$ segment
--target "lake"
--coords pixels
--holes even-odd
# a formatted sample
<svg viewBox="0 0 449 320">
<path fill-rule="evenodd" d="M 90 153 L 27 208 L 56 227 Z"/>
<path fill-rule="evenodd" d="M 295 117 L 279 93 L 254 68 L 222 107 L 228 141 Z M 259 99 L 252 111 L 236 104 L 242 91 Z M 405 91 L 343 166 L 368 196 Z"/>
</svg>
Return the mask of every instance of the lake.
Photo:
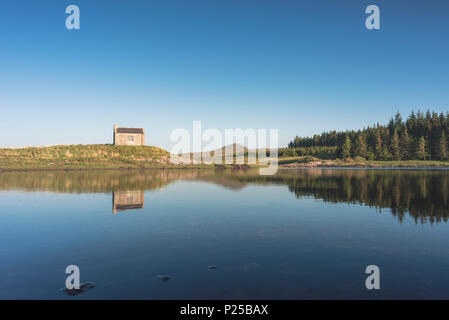
<svg viewBox="0 0 449 320">
<path fill-rule="evenodd" d="M 24 172 L 0 172 L 0 299 L 359 299 L 414 299 L 449 298 L 449 170 L 281 169 L 273 176 L 259 176 L 257 170 L 144 170 Z M 74 297 L 64 291 L 67 265 L 79 266 L 82 282 L 91 282 L 95 285 Z M 380 270 L 380 290 L 367 290 L 365 285 L 367 265 L 377 265 Z"/>
</svg>

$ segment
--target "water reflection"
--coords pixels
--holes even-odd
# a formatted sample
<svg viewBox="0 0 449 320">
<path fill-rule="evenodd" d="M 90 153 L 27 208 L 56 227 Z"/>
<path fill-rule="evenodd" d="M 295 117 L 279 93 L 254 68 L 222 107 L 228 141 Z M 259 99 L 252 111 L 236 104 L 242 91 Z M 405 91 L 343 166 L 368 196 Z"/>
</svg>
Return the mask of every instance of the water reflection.
<svg viewBox="0 0 449 320">
<path fill-rule="evenodd" d="M 112 192 L 113 212 L 115 214 L 120 211 L 124 211 L 136 209 L 140 209 L 144 208 L 144 191 L 134 190 L 127 191 L 116 191 Z"/>
<path fill-rule="evenodd" d="M 447 222 L 449 215 L 448 193 L 449 189 L 449 171 L 445 170 L 356 170 L 317 169 L 313 170 L 283 170 L 277 176 L 242 177 L 238 178 L 243 181 L 284 184 L 299 198 L 311 196 L 317 199 L 321 199 L 326 202 L 338 203 L 342 202 L 366 205 L 381 210 L 385 208 L 391 209 L 391 213 L 401 221 L 407 212 L 416 222 L 424 223 Z"/>
<path fill-rule="evenodd" d="M 178 180 L 193 180 L 216 184 L 231 190 L 238 191 L 250 184 L 262 185 L 266 184 L 284 185 L 299 198 L 312 197 L 326 202 L 337 203 L 343 202 L 370 206 L 381 210 L 387 208 L 391 209 L 391 213 L 401 221 L 407 213 L 418 223 L 447 222 L 449 215 L 448 193 L 449 189 L 449 170 L 392 170 L 326 169 L 280 170 L 273 176 L 259 176 L 257 170 L 239 171 L 225 170 L 191 170 L 176 169 L 172 170 L 110 171 L 44 172 L 0 172 L 0 190 L 44 191 L 78 193 L 111 192 L 113 196 L 113 213 L 124 210 L 144 208 L 144 190 L 156 190 Z"/>
</svg>

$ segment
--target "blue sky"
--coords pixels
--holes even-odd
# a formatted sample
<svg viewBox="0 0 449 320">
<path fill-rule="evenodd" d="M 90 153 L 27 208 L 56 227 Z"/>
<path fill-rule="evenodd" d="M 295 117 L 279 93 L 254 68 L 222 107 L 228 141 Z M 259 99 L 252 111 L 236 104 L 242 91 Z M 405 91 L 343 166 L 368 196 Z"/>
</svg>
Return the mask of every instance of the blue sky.
<svg viewBox="0 0 449 320">
<path fill-rule="evenodd" d="M 356 129 L 379 122 L 385 122 L 398 110 L 405 116 L 412 110 L 429 109 L 449 112 L 449 3 L 445 1 L 354 0 L 328 1 L 241 0 L 123 1 L 104 0 L 40 1 L 19 0 L 1 4 L 0 13 L 0 146 L 106 143 L 112 142 L 112 125 L 144 127 L 147 133 L 147 144 L 170 148 L 169 135 L 174 128 L 192 129 L 192 120 L 201 120 L 204 129 L 211 128 L 279 128 L 280 145 L 284 146 L 296 135 L 307 136 L 327 130 Z M 65 27 L 65 7 L 71 4 L 79 5 L 81 13 L 81 29 L 69 31 Z M 365 29 L 365 7 L 370 4 L 379 5 L 381 12 L 381 30 Z"/>
</svg>

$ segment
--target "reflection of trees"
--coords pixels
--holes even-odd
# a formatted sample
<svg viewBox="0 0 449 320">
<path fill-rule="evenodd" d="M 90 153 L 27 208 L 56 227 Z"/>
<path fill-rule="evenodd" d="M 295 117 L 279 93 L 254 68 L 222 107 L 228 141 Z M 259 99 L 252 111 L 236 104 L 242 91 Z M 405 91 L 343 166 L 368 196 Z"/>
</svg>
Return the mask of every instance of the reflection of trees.
<svg viewBox="0 0 449 320">
<path fill-rule="evenodd" d="M 189 170 L 185 169 L 165 170 L 157 170 L 85 171 L 21 172 L 6 172 L 0 173 L 0 189 L 16 189 L 30 191 L 38 190 L 43 191 L 66 192 L 80 193 L 85 192 L 108 192 L 120 190 L 152 190 L 161 188 L 172 182 L 179 180 L 191 180 L 202 181 L 217 184 L 233 190 L 238 190 L 250 183 L 255 184 L 280 184 L 285 185 L 298 197 L 313 197 L 328 202 L 337 203 L 342 202 L 366 205 L 380 209 L 390 208 L 393 214 L 401 221 L 407 213 L 418 222 L 447 222 L 449 215 L 448 193 L 449 189 L 449 171 L 441 170 L 346 170 L 324 169 L 298 170 L 279 170 L 275 176 L 258 176 L 258 170 L 239 170 L 235 171 L 227 170 Z"/>
<path fill-rule="evenodd" d="M 390 208 L 393 214 L 401 221 L 407 212 L 417 222 L 447 222 L 449 215 L 448 192 L 449 172 L 440 170 L 346 170 L 318 169 L 316 170 L 287 170 L 281 171 L 275 176 L 245 177 L 246 181 L 279 183 L 288 185 L 290 191 L 294 192 L 297 197 L 312 196 L 327 202 L 337 203 L 342 202 L 366 205 L 380 209 Z"/>
</svg>

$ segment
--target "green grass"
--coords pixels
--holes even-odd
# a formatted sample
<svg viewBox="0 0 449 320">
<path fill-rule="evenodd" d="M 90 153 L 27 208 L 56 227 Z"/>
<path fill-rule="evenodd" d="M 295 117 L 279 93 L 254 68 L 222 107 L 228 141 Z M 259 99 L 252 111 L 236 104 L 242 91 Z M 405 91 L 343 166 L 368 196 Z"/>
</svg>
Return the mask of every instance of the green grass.
<svg viewBox="0 0 449 320">
<path fill-rule="evenodd" d="M 279 158 L 279 165 L 299 164 L 299 166 L 312 162 L 320 162 L 319 166 L 325 167 L 327 166 L 350 167 L 377 167 L 381 168 L 400 167 L 420 168 L 421 167 L 449 167 L 449 161 L 424 160 L 412 160 L 390 161 L 376 161 L 370 160 L 360 161 L 356 161 L 352 159 L 344 160 L 340 159 L 328 160 L 324 160 L 308 156 L 301 157 L 283 157 Z"/>
<path fill-rule="evenodd" d="M 447 161 L 425 160 L 427 161 L 419 160 L 403 160 L 401 161 L 366 161 L 365 163 L 369 165 L 372 165 L 378 167 L 418 167 L 416 168 L 423 167 L 449 167 L 449 162 Z"/>
<path fill-rule="evenodd" d="M 314 161 L 325 161 L 311 156 L 295 156 L 293 157 L 280 157 L 278 163 L 279 165 L 295 163 L 299 163 L 301 164 L 308 163 Z"/>
<path fill-rule="evenodd" d="M 0 169 L 73 169 L 96 168 L 143 168 L 150 167 L 165 166 L 169 159 L 169 153 L 163 149 L 151 146 L 124 146 L 102 145 L 62 145 L 60 146 L 43 147 L 13 148 L 4 148 L 0 149 Z"/>
</svg>

